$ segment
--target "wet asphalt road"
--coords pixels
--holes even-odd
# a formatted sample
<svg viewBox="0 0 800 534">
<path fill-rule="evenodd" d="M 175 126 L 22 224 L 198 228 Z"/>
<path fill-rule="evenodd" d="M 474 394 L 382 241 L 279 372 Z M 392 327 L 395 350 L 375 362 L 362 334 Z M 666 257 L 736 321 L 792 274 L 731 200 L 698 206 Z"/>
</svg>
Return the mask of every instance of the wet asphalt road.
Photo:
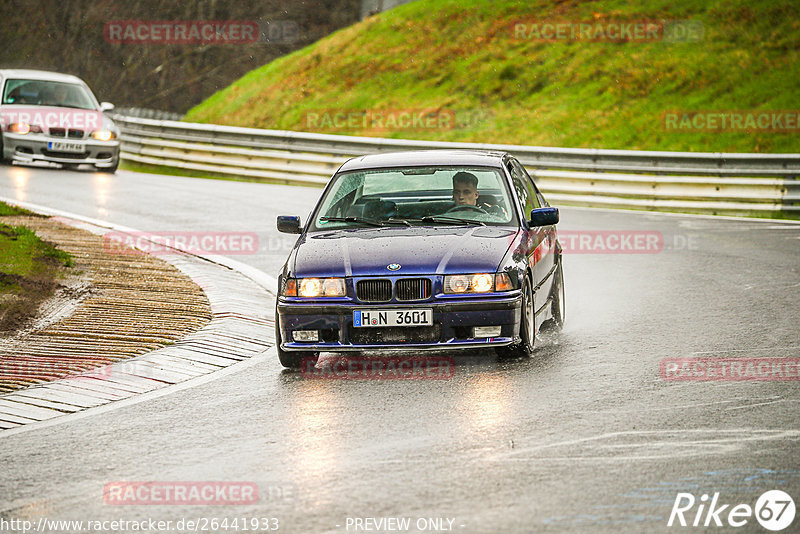
<svg viewBox="0 0 800 534">
<path fill-rule="evenodd" d="M 719 494 L 720 504 L 753 504 L 765 490 L 782 489 L 800 503 L 800 381 L 665 381 L 658 373 L 661 359 L 683 357 L 800 357 L 800 226 L 773 222 L 717 220 L 638 213 L 562 209 L 560 230 L 658 231 L 664 236 L 664 251 L 647 254 L 570 254 L 565 257 L 567 323 L 562 333 L 542 338 L 534 358 L 502 363 L 489 353 L 460 359 L 452 380 L 370 381 L 308 380 L 280 369 L 276 356 L 193 388 L 44 428 L 0 438 L 0 519 L 120 519 L 277 518 L 282 532 L 379 532 L 354 527 L 355 519 L 410 518 L 413 532 L 419 519 L 440 519 L 455 532 L 658 532 L 702 530 L 666 526 L 677 492 Z M 245 231 L 259 233 L 261 251 L 236 258 L 275 276 L 293 241 L 273 229 L 276 214 L 308 214 L 321 190 L 316 189 L 144 175 L 121 171 L 116 175 L 3 166 L 0 170 L 0 195 L 150 231 Z M 250 481 L 258 484 L 260 497 L 256 504 L 207 506 L 119 506 L 104 504 L 103 485 L 117 481 Z M 713 531 L 767 532 L 751 517 L 743 528 L 720 527 Z M 800 530 L 799 518 L 785 533 Z M 685 517 L 693 522 L 697 505 Z"/>
</svg>

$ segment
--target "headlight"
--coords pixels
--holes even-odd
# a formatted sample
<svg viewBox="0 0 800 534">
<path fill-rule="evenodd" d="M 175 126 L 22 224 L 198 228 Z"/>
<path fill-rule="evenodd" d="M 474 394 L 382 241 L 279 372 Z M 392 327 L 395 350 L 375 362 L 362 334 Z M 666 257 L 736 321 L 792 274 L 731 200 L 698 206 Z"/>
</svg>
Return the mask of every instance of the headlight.
<svg viewBox="0 0 800 534">
<path fill-rule="evenodd" d="M 494 286 L 493 276 L 488 274 L 478 274 L 472 277 L 471 284 L 473 291 L 478 292 L 488 292 L 492 290 Z"/>
<path fill-rule="evenodd" d="M 445 293 L 464 293 L 469 290 L 470 280 L 468 276 L 464 275 L 454 275 L 450 276 L 445 276 L 444 283 L 444 287 Z"/>
<path fill-rule="evenodd" d="M 514 289 L 508 273 L 497 273 L 495 274 L 483 273 L 478 274 L 460 275 L 449 275 L 444 277 L 444 292 L 447 294 L 470 293 L 484 293 L 494 291 L 508 291 Z"/>
<path fill-rule="evenodd" d="M 345 296 L 346 292 L 344 278 L 306 278 L 302 279 L 290 279 L 286 281 L 283 294 L 287 296 L 314 297 L 340 297 Z"/>
<path fill-rule="evenodd" d="M 16 123 L 9 124 L 8 131 L 17 134 L 28 134 L 31 130 L 31 126 L 24 122 L 20 122 Z"/>
<path fill-rule="evenodd" d="M 115 138 L 115 136 L 113 132 L 109 130 L 105 129 L 100 129 L 102 130 L 97 130 L 91 133 L 91 137 L 96 140 L 103 141 L 108 141 Z"/>
</svg>

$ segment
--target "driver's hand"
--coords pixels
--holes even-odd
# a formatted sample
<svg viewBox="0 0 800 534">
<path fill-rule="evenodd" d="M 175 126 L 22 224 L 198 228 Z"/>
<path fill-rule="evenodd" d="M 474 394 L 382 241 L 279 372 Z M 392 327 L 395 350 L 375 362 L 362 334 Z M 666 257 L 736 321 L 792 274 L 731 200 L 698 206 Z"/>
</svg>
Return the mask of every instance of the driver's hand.
<svg viewBox="0 0 800 534">
<path fill-rule="evenodd" d="M 505 217 L 508 215 L 506 211 L 502 206 L 498 205 L 485 203 L 478 204 L 478 206 L 488 213 L 494 215 Z"/>
</svg>

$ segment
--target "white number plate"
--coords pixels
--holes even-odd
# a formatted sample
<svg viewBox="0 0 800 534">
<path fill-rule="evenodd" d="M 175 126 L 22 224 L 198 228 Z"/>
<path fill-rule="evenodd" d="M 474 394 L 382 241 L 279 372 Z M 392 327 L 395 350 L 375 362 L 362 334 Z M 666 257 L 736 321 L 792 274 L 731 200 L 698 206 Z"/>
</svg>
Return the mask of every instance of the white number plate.
<svg viewBox="0 0 800 534">
<path fill-rule="evenodd" d="M 48 142 L 48 149 L 52 151 L 63 152 L 77 153 L 81 153 L 85 151 L 84 145 L 78 143 L 60 142 Z"/>
<path fill-rule="evenodd" d="M 432 309 L 424 308 L 426 309 L 388 309 L 354 310 L 353 315 L 354 327 L 380 327 L 403 326 L 428 326 L 433 325 Z"/>
</svg>

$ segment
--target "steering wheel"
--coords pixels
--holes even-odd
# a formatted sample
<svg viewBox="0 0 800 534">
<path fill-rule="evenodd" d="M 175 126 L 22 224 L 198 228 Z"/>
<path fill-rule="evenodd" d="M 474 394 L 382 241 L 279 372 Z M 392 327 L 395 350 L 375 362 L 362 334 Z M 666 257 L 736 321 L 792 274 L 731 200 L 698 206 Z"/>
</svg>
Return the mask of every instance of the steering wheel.
<svg viewBox="0 0 800 534">
<path fill-rule="evenodd" d="M 472 205 L 468 205 L 457 205 L 449 209 L 446 213 L 456 212 L 463 211 L 474 211 L 483 214 L 487 214 L 487 212 L 482 208 L 478 206 Z"/>
</svg>

